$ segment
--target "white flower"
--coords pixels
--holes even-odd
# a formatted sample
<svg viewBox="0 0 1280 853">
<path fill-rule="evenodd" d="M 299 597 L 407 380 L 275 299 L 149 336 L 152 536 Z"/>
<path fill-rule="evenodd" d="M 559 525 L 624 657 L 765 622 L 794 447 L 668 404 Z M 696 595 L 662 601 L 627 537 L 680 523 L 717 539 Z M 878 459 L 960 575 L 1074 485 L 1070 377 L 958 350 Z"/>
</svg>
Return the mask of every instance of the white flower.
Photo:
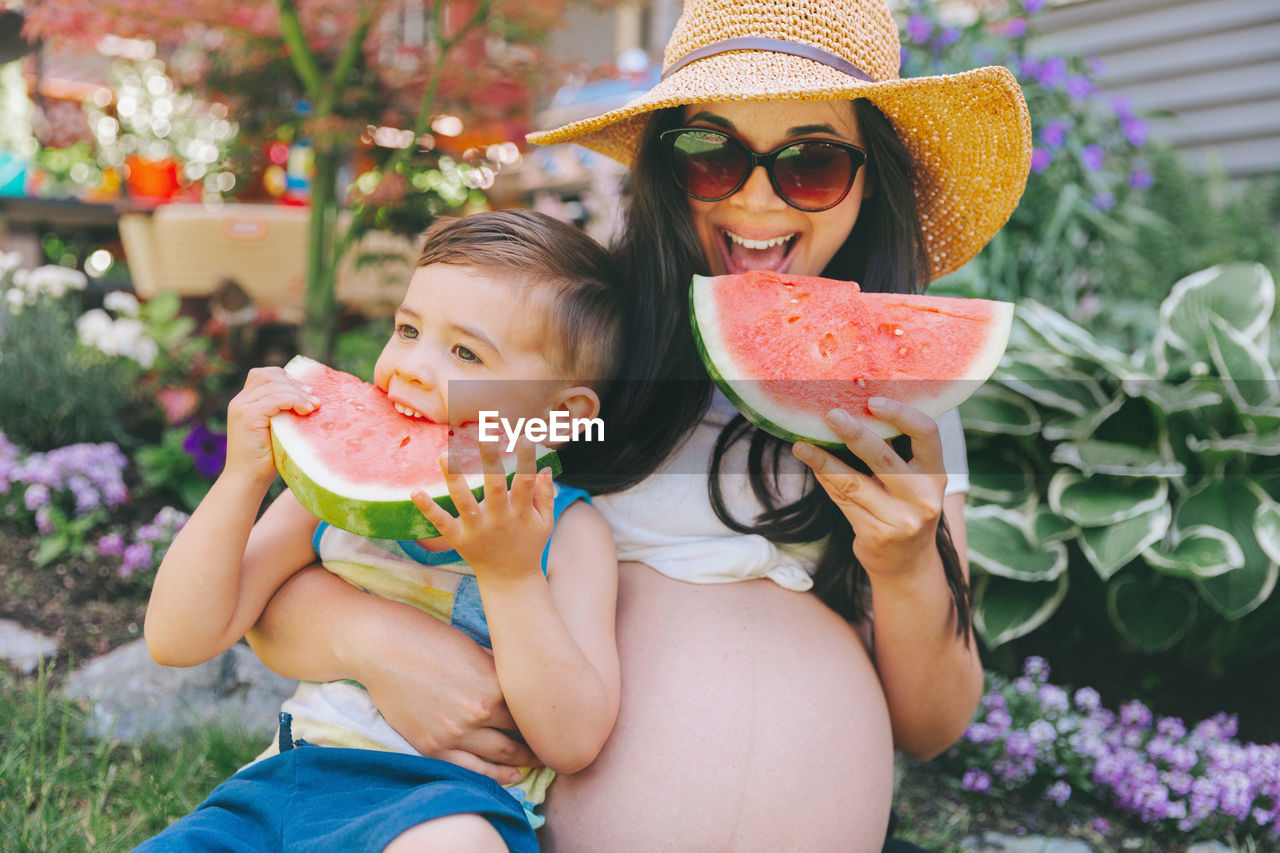
<svg viewBox="0 0 1280 853">
<path fill-rule="evenodd" d="M 21 266 L 22 258 L 20 252 L 0 252 L 0 276 L 17 270 Z"/>
<path fill-rule="evenodd" d="M 18 287 L 9 288 L 5 293 L 5 300 L 8 306 L 10 313 L 16 315 L 21 312 L 25 304 L 25 293 Z"/>
<path fill-rule="evenodd" d="M 133 294 L 125 291 L 111 291 L 104 295 L 103 304 L 105 309 L 129 317 L 135 317 L 139 316 L 140 306 L 138 300 Z"/>
<path fill-rule="evenodd" d="M 76 324 L 79 340 L 84 345 L 101 349 L 101 343 L 110 333 L 113 322 L 111 317 L 102 309 L 95 308 L 86 312 L 79 317 Z"/>
<path fill-rule="evenodd" d="M 137 340 L 129 354 L 144 370 L 148 370 L 154 365 L 159 353 L 158 345 L 153 339 L 144 336 Z"/>
<path fill-rule="evenodd" d="M 83 272 L 55 265 L 44 265 L 31 271 L 26 283 L 27 288 L 34 293 L 44 292 L 56 298 L 60 298 L 69 290 L 84 290 L 87 285 L 87 278 Z"/>
</svg>

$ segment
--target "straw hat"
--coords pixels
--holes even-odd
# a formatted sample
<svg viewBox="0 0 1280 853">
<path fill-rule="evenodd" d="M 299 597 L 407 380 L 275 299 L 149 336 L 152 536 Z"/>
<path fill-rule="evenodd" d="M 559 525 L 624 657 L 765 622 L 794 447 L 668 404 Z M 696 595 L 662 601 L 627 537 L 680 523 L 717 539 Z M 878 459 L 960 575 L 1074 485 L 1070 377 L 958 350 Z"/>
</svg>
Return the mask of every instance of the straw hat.
<svg viewBox="0 0 1280 853">
<path fill-rule="evenodd" d="M 1030 167 L 1031 135 L 1027 106 L 1016 80 L 1005 67 L 986 67 L 958 74 L 901 79 L 898 29 L 883 0 L 687 0 L 664 54 L 664 76 L 654 88 L 618 109 L 548 131 L 529 134 L 528 140 L 541 146 L 572 141 L 630 165 L 648 113 L 672 106 L 735 100 L 824 100 L 868 98 L 891 120 L 919 167 L 916 195 L 934 279 L 959 267 L 973 257 L 1009 218 L 1023 191 Z"/>
</svg>

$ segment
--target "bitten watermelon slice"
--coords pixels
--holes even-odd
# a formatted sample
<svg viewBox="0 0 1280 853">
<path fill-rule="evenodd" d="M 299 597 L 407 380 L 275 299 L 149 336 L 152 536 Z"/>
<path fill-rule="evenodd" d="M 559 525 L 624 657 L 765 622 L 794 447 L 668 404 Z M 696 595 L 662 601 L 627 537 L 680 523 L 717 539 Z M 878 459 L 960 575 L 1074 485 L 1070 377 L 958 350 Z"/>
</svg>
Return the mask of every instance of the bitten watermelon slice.
<svg viewBox="0 0 1280 853">
<path fill-rule="evenodd" d="M 438 503 L 456 515 L 437 459 L 447 451 L 452 464 L 460 467 L 478 499 L 483 495 L 482 470 L 478 452 L 476 423 L 457 427 L 408 417 L 397 412 L 385 393 L 365 381 L 300 355 L 285 365 L 286 372 L 311 388 L 320 401 L 320 407 L 306 417 L 283 411 L 271 418 L 273 454 L 278 471 L 303 506 L 322 520 L 358 534 L 387 539 L 425 539 L 440 535 L 413 504 L 409 493 L 421 487 Z M 537 467 L 551 467 L 556 475 L 561 471 L 555 451 L 538 446 Z M 515 452 L 501 454 L 510 479 L 516 464 Z"/>
<path fill-rule="evenodd" d="M 844 409 L 881 437 L 892 437 L 898 430 L 872 417 L 865 402 L 876 395 L 907 403 L 934 417 L 957 406 L 991 375 L 1008 345 L 1013 305 L 991 300 L 861 292 L 855 283 L 753 270 L 744 274 L 694 278 L 690 289 L 691 313 L 698 346 L 711 377 L 743 415 L 764 430 L 790 441 L 803 440 L 824 446 L 844 446 L 824 418 L 832 408 Z"/>
</svg>

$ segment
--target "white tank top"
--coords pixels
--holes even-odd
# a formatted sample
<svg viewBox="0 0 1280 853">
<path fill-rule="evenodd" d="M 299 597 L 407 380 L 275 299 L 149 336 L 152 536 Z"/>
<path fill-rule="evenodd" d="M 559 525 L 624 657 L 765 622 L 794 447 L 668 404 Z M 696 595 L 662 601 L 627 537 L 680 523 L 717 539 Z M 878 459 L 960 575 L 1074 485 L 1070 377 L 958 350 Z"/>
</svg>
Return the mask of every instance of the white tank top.
<svg viewBox="0 0 1280 853">
<path fill-rule="evenodd" d="M 767 577 L 789 590 L 804 591 L 812 587 L 811 575 L 821 544 L 775 545 L 763 536 L 739 534 L 724 525 L 715 515 L 708 496 L 707 479 L 714 446 L 721 429 L 736 413 L 732 405 L 717 389 L 706 416 L 666 462 L 640 484 L 621 492 L 592 498 L 611 526 L 621 561 L 641 562 L 674 579 L 695 583 L 723 583 Z M 721 481 L 725 505 L 733 518 L 750 523 L 762 508 L 752 493 L 749 480 L 745 473 L 748 442 L 738 441 L 729 449 L 721 463 Z M 963 432 L 958 412 L 952 411 L 938 417 L 945 467 L 948 473 L 947 494 L 969 491 Z M 778 485 L 787 502 L 799 497 L 804 481 L 805 466 L 788 453 L 783 455 Z"/>
</svg>

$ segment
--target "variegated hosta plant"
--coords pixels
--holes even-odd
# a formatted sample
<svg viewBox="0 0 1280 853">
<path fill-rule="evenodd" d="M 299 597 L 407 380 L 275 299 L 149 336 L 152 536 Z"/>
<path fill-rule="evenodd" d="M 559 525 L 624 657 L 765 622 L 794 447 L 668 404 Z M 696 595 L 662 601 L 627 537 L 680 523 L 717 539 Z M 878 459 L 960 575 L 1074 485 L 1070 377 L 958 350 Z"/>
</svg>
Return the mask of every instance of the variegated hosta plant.
<svg viewBox="0 0 1280 853">
<path fill-rule="evenodd" d="M 1095 574 L 1103 583 L 1106 610 L 1119 633 L 1138 648 L 1152 653 L 1171 648 L 1195 626 L 1233 624 L 1264 604 L 1275 588 L 1280 555 L 1280 392 L 1270 334 L 1276 291 L 1272 275 L 1262 265 L 1242 264 L 1210 268 L 1179 281 L 1158 309 L 1157 331 L 1150 345 L 1134 353 L 1119 352 L 1054 311 L 1030 300 L 1018 306 L 1010 347 L 994 378 L 961 407 L 969 442 L 972 506 L 966 517 L 970 560 L 975 571 L 976 626 L 989 648 L 1034 631 L 1052 615 L 1082 572 Z"/>
</svg>

